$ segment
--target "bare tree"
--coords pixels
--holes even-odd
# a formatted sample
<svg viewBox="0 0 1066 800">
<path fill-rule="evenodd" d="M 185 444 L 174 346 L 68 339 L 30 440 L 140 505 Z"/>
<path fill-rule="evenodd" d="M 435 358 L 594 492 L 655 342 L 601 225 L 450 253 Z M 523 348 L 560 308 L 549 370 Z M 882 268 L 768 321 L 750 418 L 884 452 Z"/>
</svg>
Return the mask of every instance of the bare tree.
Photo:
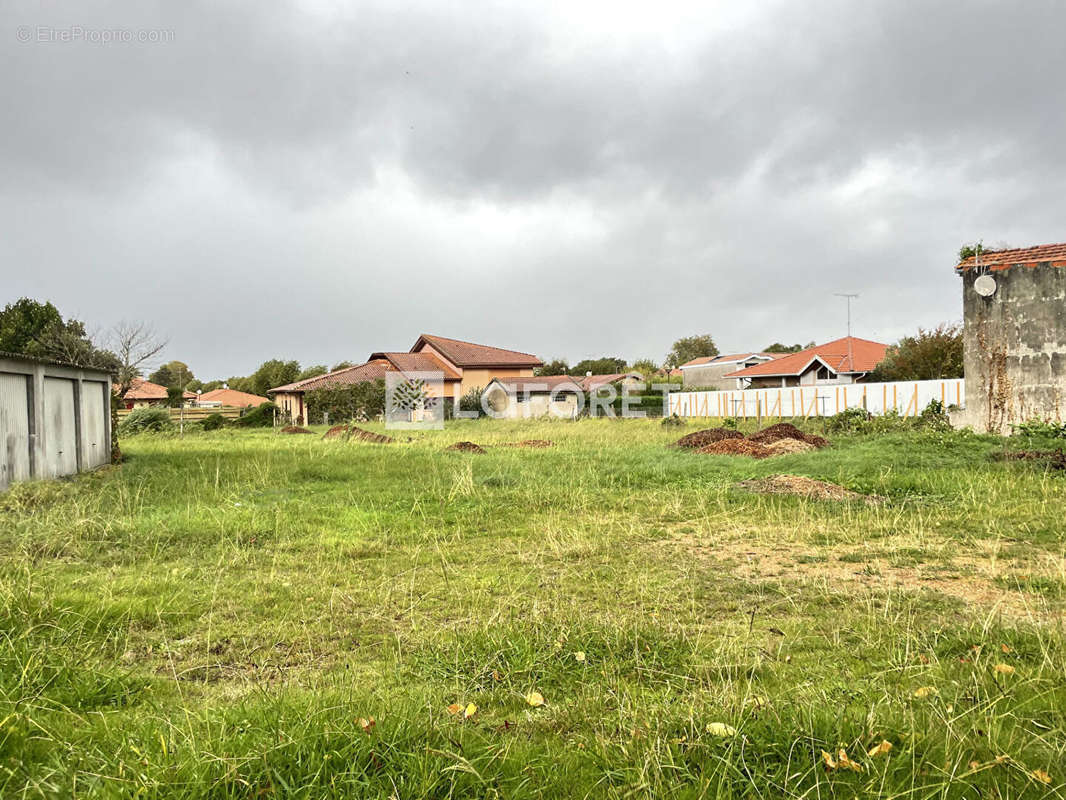
<svg viewBox="0 0 1066 800">
<path fill-rule="evenodd" d="M 166 346 L 168 341 L 160 337 L 149 323 L 123 321 L 114 326 L 110 334 L 110 345 L 120 364 L 118 374 L 120 390 L 120 396 L 127 391 L 135 378 L 140 377 L 142 365 L 159 354 Z"/>
</svg>

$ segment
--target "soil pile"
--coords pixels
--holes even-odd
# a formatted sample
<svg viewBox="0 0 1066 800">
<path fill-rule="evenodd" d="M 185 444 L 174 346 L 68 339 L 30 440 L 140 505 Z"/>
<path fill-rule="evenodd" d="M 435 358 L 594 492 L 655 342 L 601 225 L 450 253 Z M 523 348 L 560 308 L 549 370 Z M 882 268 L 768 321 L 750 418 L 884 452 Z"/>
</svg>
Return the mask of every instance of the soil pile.
<svg viewBox="0 0 1066 800">
<path fill-rule="evenodd" d="M 354 425 L 349 427 L 349 436 L 367 442 L 383 444 L 391 443 L 395 441 L 392 437 L 367 431 Z"/>
<path fill-rule="evenodd" d="M 347 438 L 349 435 L 349 425 L 338 425 L 331 428 L 323 435 L 323 439 L 330 439 Z"/>
<path fill-rule="evenodd" d="M 702 448 L 708 445 L 725 440 L 742 439 L 743 435 L 736 430 L 720 427 L 694 432 L 683 436 L 676 442 L 676 446 L 684 448 Z"/>
<path fill-rule="evenodd" d="M 284 434 L 311 434 L 313 432 L 305 428 L 296 426 L 289 425 L 282 428 L 280 432 Z"/>
<path fill-rule="evenodd" d="M 884 498 L 872 495 L 866 495 L 852 491 L 835 484 L 802 476 L 778 474 L 762 479 L 742 481 L 737 484 L 738 487 L 762 494 L 783 494 L 804 497 L 808 499 L 842 501 L 857 500 L 872 505 L 884 503 Z"/>
<path fill-rule="evenodd" d="M 759 459 L 768 457 L 775 454 L 768 446 L 747 440 L 743 438 L 725 439 L 700 447 L 697 452 L 701 454 L 722 455 L 742 455 Z"/>
<path fill-rule="evenodd" d="M 829 442 L 822 437 L 805 433 L 792 424 L 782 422 L 770 426 L 747 437 L 751 441 L 764 444 L 769 444 L 788 439 L 804 442 L 819 449 L 827 446 Z"/>
<path fill-rule="evenodd" d="M 815 445 L 798 439 L 787 438 L 778 440 L 765 446 L 771 451 L 771 455 L 781 455 L 808 452 L 818 449 Z"/>
<path fill-rule="evenodd" d="M 481 454 L 486 453 L 485 449 L 475 443 L 467 441 L 460 441 L 446 448 L 449 451 L 457 451 Z"/>
</svg>

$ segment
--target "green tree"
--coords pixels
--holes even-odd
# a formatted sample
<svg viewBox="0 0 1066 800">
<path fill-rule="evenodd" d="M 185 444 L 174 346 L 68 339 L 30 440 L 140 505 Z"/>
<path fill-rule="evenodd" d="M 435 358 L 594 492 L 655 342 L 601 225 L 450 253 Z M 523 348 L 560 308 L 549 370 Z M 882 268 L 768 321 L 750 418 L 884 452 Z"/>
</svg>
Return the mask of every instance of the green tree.
<svg viewBox="0 0 1066 800">
<path fill-rule="evenodd" d="M 626 371 L 626 359 L 614 357 L 604 357 L 596 359 L 586 359 L 579 362 L 573 366 L 571 375 L 582 376 L 590 372 L 594 375 L 614 374 Z"/>
<path fill-rule="evenodd" d="M 567 374 L 571 371 L 568 362 L 564 359 L 553 359 L 535 370 L 535 375 L 540 376 L 553 376 Z"/>
<path fill-rule="evenodd" d="M 260 396 L 266 396 L 269 389 L 296 381 L 300 373 L 300 367 L 298 362 L 294 360 L 288 361 L 273 359 L 263 363 L 249 378 L 251 389 L 241 389 Z M 235 388 L 231 382 L 231 388 Z"/>
<path fill-rule="evenodd" d="M 685 337 L 675 341 L 664 362 L 664 368 L 673 369 L 696 358 L 705 357 L 711 357 L 719 355 L 719 351 L 710 334 Z"/>
<path fill-rule="evenodd" d="M 63 325 L 63 320 L 57 308 L 50 302 L 40 303 L 29 298 L 22 298 L 7 305 L 0 313 L 0 351 L 30 355 L 44 356 L 38 340 L 49 328 Z"/>
<path fill-rule="evenodd" d="M 333 366 L 328 372 L 335 372 L 339 370 L 345 369 L 356 365 L 352 362 L 343 360 Z"/>
<path fill-rule="evenodd" d="M 870 374 L 867 379 L 871 381 L 902 381 L 942 379 L 963 377 L 963 344 L 961 323 L 942 323 L 932 330 L 919 329 L 916 336 L 903 337 L 897 344 L 889 348 L 885 358 Z"/>
<path fill-rule="evenodd" d="M 0 310 L 0 350 L 115 371 L 120 365 L 117 357 L 109 351 L 96 345 L 86 331 L 84 323 L 78 320 L 64 320 L 55 306 L 49 302 L 42 303 L 28 298 L 22 298 Z"/>
<path fill-rule="evenodd" d="M 815 346 L 815 342 L 811 341 L 806 346 L 798 343 L 791 345 L 786 345 L 780 342 L 776 342 L 765 348 L 761 352 L 772 353 L 781 353 L 785 354 L 798 352 Z"/>
<path fill-rule="evenodd" d="M 634 361 L 630 366 L 630 370 L 637 372 L 646 377 L 654 374 L 658 371 L 659 367 L 652 359 L 645 358 Z"/>
<path fill-rule="evenodd" d="M 300 371 L 296 379 L 297 380 L 304 380 L 325 374 L 329 371 L 326 365 L 315 365 L 306 368 Z"/>
<path fill-rule="evenodd" d="M 352 384 L 321 388 L 307 392 L 305 398 L 308 415 L 308 423 L 317 424 L 322 422 L 326 412 L 331 423 L 340 423 L 347 420 L 372 419 L 384 413 L 385 405 L 385 384 L 383 379 Z"/>
<path fill-rule="evenodd" d="M 186 363 L 176 360 L 171 360 L 149 375 L 148 380 L 164 387 L 184 390 L 196 378 L 193 374 Z"/>
</svg>

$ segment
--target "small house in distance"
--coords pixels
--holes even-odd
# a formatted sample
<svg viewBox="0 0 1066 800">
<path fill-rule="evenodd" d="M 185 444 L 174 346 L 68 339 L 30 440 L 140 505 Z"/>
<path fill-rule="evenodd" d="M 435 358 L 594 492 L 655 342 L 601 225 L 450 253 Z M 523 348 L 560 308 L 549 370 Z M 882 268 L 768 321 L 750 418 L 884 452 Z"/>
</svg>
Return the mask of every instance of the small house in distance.
<svg viewBox="0 0 1066 800">
<path fill-rule="evenodd" d="M 422 333 L 408 352 L 380 351 L 371 353 L 366 363 L 274 388 L 268 391 L 286 417 L 299 423 L 308 419 L 305 394 L 316 389 L 360 383 L 384 378 L 387 372 L 415 373 L 420 372 L 435 372 L 443 374 L 444 396 L 457 403 L 462 396 L 473 389 L 483 389 L 495 378 L 532 378 L 534 369 L 542 365 L 542 361 L 532 354 Z"/>
<path fill-rule="evenodd" d="M 131 409 L 148 406 L 167 407 L 169 399 L 167 387 L 136 377 L 131 383 L 130 387 L 122 397 L 122 402 L 126 409 Z M 185 391 L 183 395 L 183 403 L 194 401 L 197 397 L 196 393 Z"/>
<path fill-rule="evenodd" d="M 203 408 L 233 407 L 237 408 L 256 407 L 271 401 L 267 398 L 227 388 L 219 388 L 196 396 L 196 406 Z"/>
<path fill-rule="evenodd" d="M 1066 410 L 1066 243 L 1015 249 L 982 252 L 958 263 L 954 269 L 962 279 L 964 331 L 963 329 L 966 408 L 958 423 L 993 432 L 1008 432 L 1010 425 L 1034 419 L 1061 421 Z"/>
<path fill-rule="evenodd" d="M 0 490 L 14 482 L 34 478 L 51 478 L 73 474 L 109 463 L 111 458 L 111 375 L 105 371 L 14 354 L 0 353 Z"/>
<path fill-rule="evenodd" d="M 741 380 L 741 388 L 769 388 L 814 385 L 859 383 L 884 359 L 889 345 L 856 337 L 845 337 L 833 341 L 728 373 L 723 377 Z"/>
<path fill-rule="evenodd" d="M 726 374 L 772 360 L 778 355 L 762 352 L 752 352 L 695 358 L 677 368 L 681 371 L 684 388 L 703 388 L 723 390 L 742 388 L 736 378 L 726 378 Z"/>
</svg>

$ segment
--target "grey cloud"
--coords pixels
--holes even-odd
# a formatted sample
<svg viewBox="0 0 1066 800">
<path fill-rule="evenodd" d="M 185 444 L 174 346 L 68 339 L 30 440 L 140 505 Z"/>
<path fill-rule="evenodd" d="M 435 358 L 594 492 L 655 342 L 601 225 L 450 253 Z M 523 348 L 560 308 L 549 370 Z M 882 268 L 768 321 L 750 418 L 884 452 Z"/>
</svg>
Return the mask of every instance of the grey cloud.
<svg viewBox="0 0 1066 800">
<path fill-rule="evenodd" d="M 172 353 L 211 375 L 247 371 L 260 359 L 285 354 L 309 362 L 356 358 L 379 346 L 403 347 L 422 329 L 576 358 L 603 353 L 660 357 L 676 336 L 708 329 L 730 349 L 838 335 L 843 317 L 830 293 L 860 290 L 860 334 L 887 338 L 958 315 L 958 288 L 949 263 L 958 244 L 978 236 L 1020 244 L 1062 240 L 1060 200 L 1066 169 L 1066 53 L 1060 43 L 1066 12 L 1059 3 L 863 3 L 769 4 L 733 30 L 710 25 L 718 11 L 700 7 L 708 26 L 613 41 L 596 26 L 574 31 L 536 5 L 424 5 L 364 4 L 342 11 L 250 3 L 23 5 L 10 8 L 0 37 L 0 100 L 7 112 L 0 134 L 0 212 L 13 223 L 0 242 L 7 292 L 52 297 L 106 323 L 131 313 L 107 308 L 116 296 L 171 333 Z M 169 44 L 17 43 L 16 25 L 173 29 Z M 230 344 L 224 352 L 209 342 L 219 330 Z"/>
</svg>

